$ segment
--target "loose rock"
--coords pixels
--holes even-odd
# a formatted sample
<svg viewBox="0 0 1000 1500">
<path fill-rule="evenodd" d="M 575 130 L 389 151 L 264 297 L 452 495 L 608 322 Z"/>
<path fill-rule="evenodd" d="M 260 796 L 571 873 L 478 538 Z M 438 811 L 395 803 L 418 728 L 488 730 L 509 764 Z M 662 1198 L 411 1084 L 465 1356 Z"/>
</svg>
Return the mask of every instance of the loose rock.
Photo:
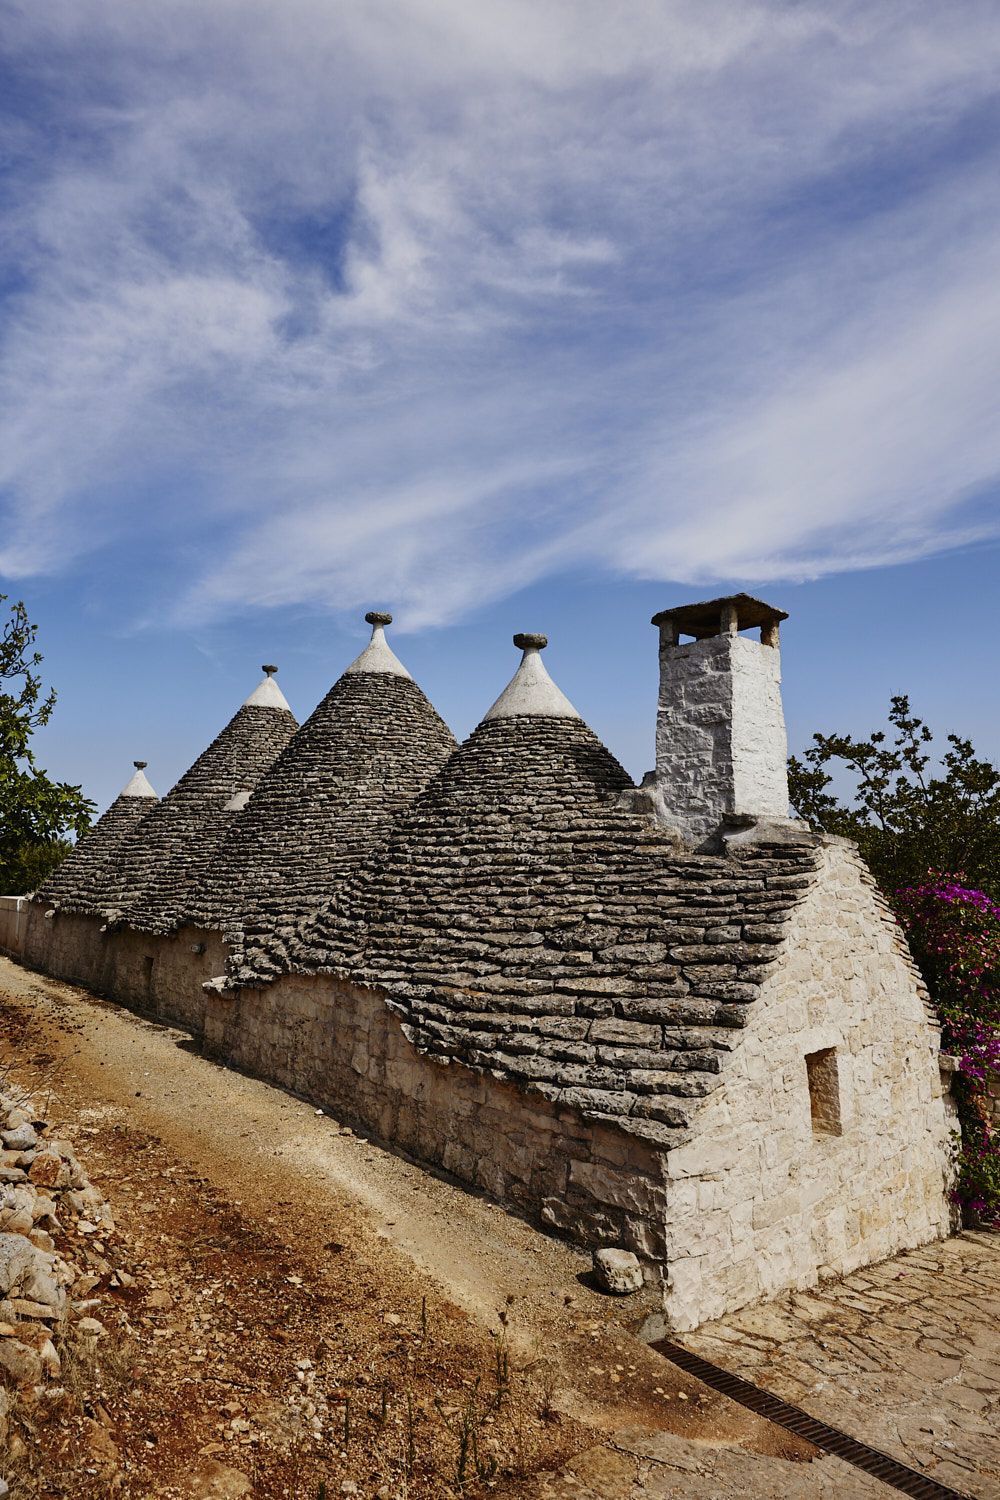
<svg viewBox="0 0 1000 1500">
<path fill-rule="evenodd" d="M 643 1276 L 640 1262 L 634 1253 L 622 1249 L 602 1248 L 594 1252 L 593 1261 L 595 1275 L 602 1289 L 616 1295 L 632 1294 L 643 1287 Z"/>
<path fill-rule="evenodd" d="M 42 1373 L 42 1360 L 38 1353 L 16 1339 L 5 1339 L 0 1342 L 0 1363 L 10 1374 L 19 1385 L 35 1385 L 40 1381 Z"/>
</svg>

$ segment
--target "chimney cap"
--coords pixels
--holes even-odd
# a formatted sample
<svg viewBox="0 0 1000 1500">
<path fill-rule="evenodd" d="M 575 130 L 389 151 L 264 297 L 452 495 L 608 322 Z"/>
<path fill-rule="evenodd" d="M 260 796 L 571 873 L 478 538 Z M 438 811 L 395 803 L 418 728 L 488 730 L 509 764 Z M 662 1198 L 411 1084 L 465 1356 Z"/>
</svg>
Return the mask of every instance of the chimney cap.
<svg viewBox="0 0 1000 1500">
<path fill-rule="evenodd" d="M 745 593 L 732 595 L 666 610 L 653 616 L 651 623 L 658 626 L 671 621 L 681 633 L 700 639 L 722 633 L 722 611 L 727 605 L 736 610 L 738 630 L 773 624 L 788 618 L 788 613 Z"/>
</svg>

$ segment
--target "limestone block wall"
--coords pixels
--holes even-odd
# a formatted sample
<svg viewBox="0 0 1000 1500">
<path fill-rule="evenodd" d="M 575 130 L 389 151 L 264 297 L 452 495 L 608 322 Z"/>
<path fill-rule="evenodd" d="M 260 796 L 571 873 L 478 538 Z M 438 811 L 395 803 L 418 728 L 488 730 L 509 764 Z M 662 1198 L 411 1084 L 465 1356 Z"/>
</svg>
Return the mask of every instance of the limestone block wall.
<svg viewBox="0 0 1000 1500">
<path fill-rule="evenodd" d="M 53 977 L 89 988 L 101 990 L 107 955 L 107 935 L 101 932 L 102 918 L 56 912 L 50 917 L 45 914 L 52 909 L 48 902 L 35 900 L 30 903 L 22 952 L 25 963 Z"/>
<path fill-rule="evenodd" d="M 209 995 L 204 1031 L 205 1050 L 224 1061 L 292 1089 L 425 1162 L 441 1168 L 583 1244 L 624 1244 L 646 1259 L 650 1278 L 661 1275 L 667 1202 L 662 1158 L 652 1147 L 609 1126 L 584 1123 L 575 1112 L 459 1065 L 419 1055 L 379 993 L 324 976 L 287 976 L 268 988 Z"/>
<path fill-rule="evenodd" d="M 219 934 L 188 928 L 168 939 L 126 930 L 101 935 L 99 920 L 30 911 L 25 957 L 38 966 L 201 1034 L 211 1055 L 307 1097 L 422 1161 L 441 1168 L 584 1245 L 623 1244 L 642 1256 L 650 1280 L 663 1280 L 664 1309 L 679 1331 L 791 1286 L 805 1286 L 947 1234 L 952 1223 L 948 1200 L 953 1112 L 941 1080 L 936 1029 L 903 938 L 852 845 L 832 839 L 823 843 L 820 877 L 793 910 L 782 949 L 725 1066 L 723 1082 L 694 1116 L 689 1143 L 668 1150 L 455 1062 L 420 1055 L 380 992 L 326 976 L 287 975 L 266 988 L 223 993 L 203 990 L 203 981 L 224 971 L 226 951 Z"/>
<path fill-rule="evenodd" d="M 30 898 L 26 896 L 0 896 L 0 950 L 12 957 L 19 957 L 23 954 Z"/>
<path fill-rule="evenodd" d="M 780 650 L 741 636 L 720 635 L 674 645 L 667 630 L 661 637 L 659 698 L 656 737 L 656 781 L 674 823 L 695 843 L 715 832 L 726 813 L 786 818 L 788 814 L 787 745 L 780 691 Z"/>
<path fill-rule="evenodd" d="M 955 1117 L 940 1078 L 937 1029 L 930 1019 L 922 986 L 897 928 L 852 844 L 830 839 L 824 846 L 822 876 L 790 920 L 783 958 L 755 1006 L 741 1044 L 727 1065 L 725 1082 L 697 1116 L 695 1141 L 669 1154 L 665 1308 L 672 1325 L 681 1330 L 792 1286 L 804 1287 L 948 1234 L 952 1220 L 947 1195 L 952 1173 L 949 1135 Z"/>
<path fill-rule="evenodd" d="M 109 952 L 100 987 L 106 993 L 128 1005 L 200 1035 L 204 1024 L 206 997 L 203 985 L 210 978 L 225 971 L 227 951 L 219 933 L 184 927 L 180 932 L 166 936 L 154 935 L 131 929 L 121 929 L 110 935 Z"/>
<path fill-rule="evenodd" d="M 22 953 L 25 962 L 51 976 L 110 996 L 125 1005 L 200 1034 L 204 1020 L 205 1001 L 204 982 L 225 970 L 227 950 L 218 933 L 187 928 L 167 937 L 129 929 L 103 930 L 103 918 L 57 912 L 46 918 L 47 903 L 33 902 L 27 912 Z"/>
</svg>

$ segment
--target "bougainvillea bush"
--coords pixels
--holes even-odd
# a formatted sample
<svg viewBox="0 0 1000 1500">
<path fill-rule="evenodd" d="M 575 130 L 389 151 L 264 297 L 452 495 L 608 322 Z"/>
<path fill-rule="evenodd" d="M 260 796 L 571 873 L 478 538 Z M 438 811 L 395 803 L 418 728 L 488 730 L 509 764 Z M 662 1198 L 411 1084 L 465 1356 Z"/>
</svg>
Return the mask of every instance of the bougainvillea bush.
<svg viewBox="0 0 1000 1500">
<path fill-rule="evenodd" d="M 958 1158 L 959 1178 L 952 1198 L 982 1222 L 1000 1226 L 1000 1132 L 992 1125 L 987 1107 L 987 1086 L 990 1076 L 1000 1075 L 1000 906 L 981 891 L 969 888 L 963 875 L 931 872 L 923 884 L 897 891 L 891 900 L 941 1017 L 943 1049 L 959 1058 L 958 1075 L 953 1089 L 962 1129 Z"/>
</svg>

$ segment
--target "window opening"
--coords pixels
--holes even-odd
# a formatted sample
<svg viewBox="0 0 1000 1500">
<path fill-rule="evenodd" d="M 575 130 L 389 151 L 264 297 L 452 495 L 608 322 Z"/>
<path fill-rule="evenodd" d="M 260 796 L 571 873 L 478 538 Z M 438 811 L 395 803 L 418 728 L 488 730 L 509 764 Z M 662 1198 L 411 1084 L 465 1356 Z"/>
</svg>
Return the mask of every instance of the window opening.
<svg viewBox="0 0 1000 1500">
<path fill-rule="evenodd" d="M 838 1062 L 835 1048 L 826 1048 L 805 1056 L 813 1133 L 840 1136 L 842 1132 Z"/>
</svg>

